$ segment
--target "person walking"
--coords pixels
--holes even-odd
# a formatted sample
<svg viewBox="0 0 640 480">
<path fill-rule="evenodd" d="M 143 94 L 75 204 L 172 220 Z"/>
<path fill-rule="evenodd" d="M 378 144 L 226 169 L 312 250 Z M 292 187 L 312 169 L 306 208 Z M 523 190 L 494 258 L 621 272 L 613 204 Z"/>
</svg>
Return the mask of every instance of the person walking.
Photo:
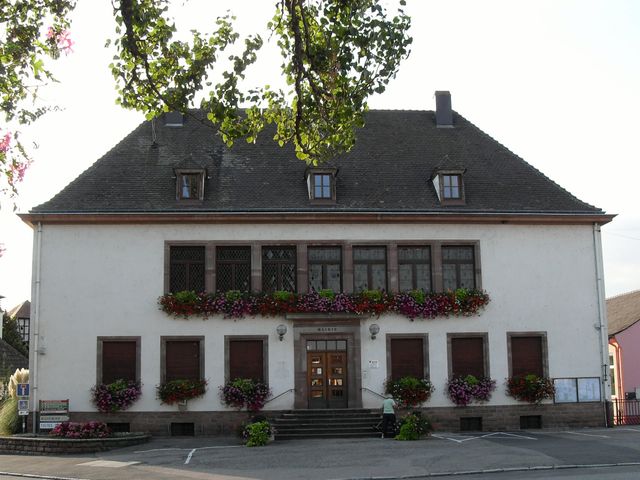
<svg viewBox="0 0 640 480">
<path fill-rule="evenodd" d="M 393 398 L 390 394 L 387 394 L 382 406 L 383 413 L 382 418 L 382 439 L 388 436 L 389 425 L 392 427 L 392 432 L 391 437 L 395 436 L 395 426 L 396 418 L 394 409 L 397 405 Z"/>
</svg>

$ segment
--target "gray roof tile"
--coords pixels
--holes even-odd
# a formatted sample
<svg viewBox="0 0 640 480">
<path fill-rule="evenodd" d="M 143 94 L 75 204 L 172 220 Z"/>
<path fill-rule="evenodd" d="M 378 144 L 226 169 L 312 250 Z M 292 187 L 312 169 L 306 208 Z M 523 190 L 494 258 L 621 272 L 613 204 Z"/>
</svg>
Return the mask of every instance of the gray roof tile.
<svg viewBox="0 0 640 480">
<path fill-rule="evenodd" d="M 579 200 L 458 114 L 454 113 L 455 128 L 436 128 L 434 111 L 371 111 L 366 115 L 366 127 L 358 131 L 357 143 L 353 150 L 331 162 L 339 168 L 337 179 L 337 201 L 335 205 L 314 205 L 309 202 L 304 175 L 306 164 L 296 159 L 290 146 L 280 147 L 272 140 L 274 128 L 267 128 L 253 145 L 240 140 L 228 150 L 204 119 L 202 112 L 194 111 L 192 116 L 187 116 L 183 127 L 165 127 L 160 120 L 155 123 L 157 142 L 153 144 L 151 122 L 144 122 L 105 155 L 49 201 L 34 208 L 33 213 L 56 213 L 175 212 L 179 211 L 220 212 L 334 211 L 419 212 L 543 213 L 602 214 L 601 210 Z M 441 206 L 430 179 L 432 172 L 443 163 L 465 167 L 464 181 L 466 205 Z M 204 201 L 199 205 L 179 203 L 175 198 L 174 168 L 206 167 L 207 171 Z"/>
</svg>

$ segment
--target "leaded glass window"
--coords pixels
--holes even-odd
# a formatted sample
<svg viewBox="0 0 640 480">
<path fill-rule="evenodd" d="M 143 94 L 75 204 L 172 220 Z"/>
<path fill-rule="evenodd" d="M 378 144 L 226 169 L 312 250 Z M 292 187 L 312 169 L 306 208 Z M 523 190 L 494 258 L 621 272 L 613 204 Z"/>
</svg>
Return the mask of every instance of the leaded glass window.
<svg viewBox="0 0 640 480">
<path fill-rule="evenodd" d="M 170 246 L 170 292 L 177 292 L 187 290 L 198 292 L 203 292 L 205 289 L 205 246 Z"/>
<path fill-rule="evenodd" d="M 445 290 L 454 290 L 460 288 L 475 288 L 475 271 L 474 246 L 443 246 L 442 251 L 443 285 Z"/>
<path fill-rule="evenodd" d="M 288 247 L 279 247 L 263 247 L 262 252 L 262 275 L 263 291 L 268 292 L 272 292 L 277 290 L 296 291 L 296 249 L 294 246 Z"/>
<path fill-rule="evenodd" d="M 217 247 L 216 252 L 216 287 L 218 291 L 223 292 L 231 290 L 250 291 L 251 262 L 251 247 L 247 246 L 234 246 L 232 247 Z"/>
<path fill-rule="evenodd" d="M 357 293 L 363 290 L 386 290 L 387 286 L 386 269 L 386 247 L 353 247 L 354 286 L 354 291 Z"/>
<path fill-rule="evenodd" d="M 330 289 L 337 293 L 342 290 L 341 279 L 341 247 L 308 247 L 309 288 L 318 291 L 324 289 Z"/>
<path fill-rule="evenodd" d="M 431 256 L 429 247 L 398 247 L 399 284 L 400 291 L 417 290 L 431 291 Z"/>
</svg>

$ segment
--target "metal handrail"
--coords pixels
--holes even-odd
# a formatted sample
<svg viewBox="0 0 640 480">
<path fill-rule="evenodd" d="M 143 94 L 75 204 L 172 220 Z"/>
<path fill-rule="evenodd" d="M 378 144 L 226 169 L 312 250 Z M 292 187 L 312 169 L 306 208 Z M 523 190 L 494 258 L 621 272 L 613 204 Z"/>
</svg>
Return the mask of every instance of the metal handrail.
<svg viewBox="0 0 640 480">
<path fill-rule="evenodd" d="M 370 389 L 366 387 L 362 387 L 361 390 L 366 391 L 367 391 L 376 395 L 380 397 L 381 398 L 385 399 L 386 398 L 384 395 Z"/>
<path fill-rule="evenodd" d="M 278 395 L 266 401 L 265 404 L 266 404 L 286 394 L 295 390 L 296 389 L 292 388 L 285 391 L 284 391 Z"/>
</svg>

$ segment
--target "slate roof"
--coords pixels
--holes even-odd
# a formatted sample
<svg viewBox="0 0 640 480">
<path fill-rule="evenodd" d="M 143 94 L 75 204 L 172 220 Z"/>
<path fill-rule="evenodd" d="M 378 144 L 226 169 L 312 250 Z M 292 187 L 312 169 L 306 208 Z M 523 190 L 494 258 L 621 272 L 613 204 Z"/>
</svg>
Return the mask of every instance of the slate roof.
<svg viewBox="0 0 640 480">
<path fill-rule="evenodd" d="M 296 159 L 290 146 L 280 147 L 272 140 L 273 128 L 263 131 L 254 145 L 239 140 L 230 150 L 225 147 L 209 125 L 187 115 L 183 127 L 166 127 L 160 118 L 155 123 L 157 142 L 153 143 L 151 122 L 144 122 L 87 170 L 50 200 L 32 209 L 31 213 L 256 212 L 368 212 L 439 213 L 448 212 L 481 213 L 518 213 L 600 215 L 603 211 L 579 200 L 454 111 L 454 128 L 436 128 L 434 111 L 375 110 L 366 115 L 366 127 L 358 131 L 357 143 L 351 152 L 333 161 L 339 168 L 337 179 L 337 203 L 333 205 L 314 205 L 309 201 L 304 175 L 307 164 Z M 441 206 L 430 178 L 435 168 L 444 165 L 456 165 L 464 168 L 465 205 Z M 177 202 L 174 168 L 203 167 L 207 169 L 204 201 L 199 204 Z M 204 118 L 201 111 L 192 111 L 196 117 Z"/>
<path fill-rule="evenodd" d="M 640 321 L 640 290 L 612 297 L 606 300 L 607 309 L 608 333 L 610 337 L 615 335 L 625 330 Z"/>
</svg>

